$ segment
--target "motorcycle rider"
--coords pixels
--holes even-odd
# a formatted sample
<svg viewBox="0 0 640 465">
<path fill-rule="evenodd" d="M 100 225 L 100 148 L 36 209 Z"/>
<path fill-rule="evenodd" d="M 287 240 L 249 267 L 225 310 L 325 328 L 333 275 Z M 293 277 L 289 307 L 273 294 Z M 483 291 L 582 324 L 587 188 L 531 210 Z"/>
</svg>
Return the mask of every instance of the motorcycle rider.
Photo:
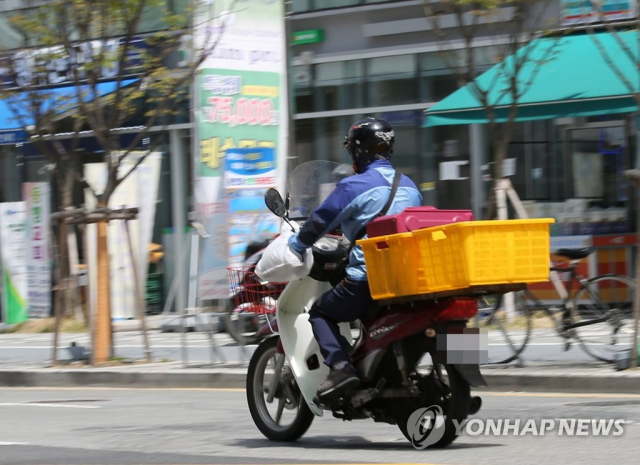
<svg viewBox="0 0 640 465">
<path fill-rule="evenodd" d="M 390 161 L 395 141 L 394 131 L 390 124 L 381 119 L 369 117 L 354 123 L 345 137 L 344 147 L 351 156 L 356 176 L 345 177 L 319 207 L 314 211 L 297 234 L 292 235 L 289 241 L 290 248 L 302 256 L 303 252 L 328 232 L 340 225 L 343 233 L 352 244 L 363 236 L 365 225 L 382 210 L 389 197 L 395 172 Z M 347 340 L 340 334 L 339 323 L 354 321 L 363 317 L 372 303 L 362 249 L 355 245 L 351 250 L 346 269 L 346 278 L 316 301 L 309 312 L 309 319 L 325 363 L 330 369 L 330 373 L 318 390 L 318 397 L 334 397 L 345 390 L 358 388 L 360 382 L 355 369 L 350 362 Z M 402 174 L 396 194 L 387 214 L 398 214 L 408 207 L 421 205 L 422 198 L 414 182 Z"/>
</svg>

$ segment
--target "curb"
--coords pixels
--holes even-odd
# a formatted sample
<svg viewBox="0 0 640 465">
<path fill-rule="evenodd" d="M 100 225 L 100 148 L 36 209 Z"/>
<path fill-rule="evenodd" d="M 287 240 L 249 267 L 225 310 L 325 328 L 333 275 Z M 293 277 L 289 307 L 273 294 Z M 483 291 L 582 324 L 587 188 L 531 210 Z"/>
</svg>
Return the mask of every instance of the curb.
<svg viewBox="0 0 640 465">
<path fill-rule="evenodd" d="M 580 393 L 629 394 L 640 394 L 640 372 L 630 372 L 624 375 L 618 375 L 614 373 L 604 374 L 574 374 L 558 373 L 550 374 L 540 373 L 502 374 L 487 372 L 482 373 L 489 386 L 480 390 L 505 392 L 510 391 L 533 392 Z"/>
<path fill-rule="evenodd" d="M 0 370 L 0 387 L 78 387 L 135 388 L 245 388 L 246 378 L 246 369 L 237 369 L 180 369 L 147 372 L 101 369 L 32 369 L 28 370 L 8 369 Z M 598 374 L 536 373 L 493 373 L 489 370 L 483 374 L 488 384 L 486 388 L 477 389 L 477 391 L 522 392 L 636 394 L 640 394 L 640 372 Z"/>
<path fill-rule="evenodd" d="M 35 369 L 33 370 L 0 370 L 0 387 L 82 387 L 137 388 L 245 388 L 246 370 L 179 370 L 150 372 L 79 369 Z"/>
</svg>

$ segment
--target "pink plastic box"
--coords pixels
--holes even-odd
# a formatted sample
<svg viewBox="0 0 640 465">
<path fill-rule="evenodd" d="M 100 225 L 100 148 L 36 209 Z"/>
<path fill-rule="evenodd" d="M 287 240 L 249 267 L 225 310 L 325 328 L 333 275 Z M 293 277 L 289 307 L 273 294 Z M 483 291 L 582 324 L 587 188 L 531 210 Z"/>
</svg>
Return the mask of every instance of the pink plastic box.
<svg viewBox="0 0 640 465">
<path fill-rule="evenodd" d="M 381 217 L 372 221 L 367 224 L 367 237 L 375 237 L 410 232 L 416 230 L 458 222 L 473 221 L 473 215 L 471 210 L 440 210 L 430 206 L 423 206 L 421 207 L 411 207 L 407 208 L 400 214 Z"/>
</svg>

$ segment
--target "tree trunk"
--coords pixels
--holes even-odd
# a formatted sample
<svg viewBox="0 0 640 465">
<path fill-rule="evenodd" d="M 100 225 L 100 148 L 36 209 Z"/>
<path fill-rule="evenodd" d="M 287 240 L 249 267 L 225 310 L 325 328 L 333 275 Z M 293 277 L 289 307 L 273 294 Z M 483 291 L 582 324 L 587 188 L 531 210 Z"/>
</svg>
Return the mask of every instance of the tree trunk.
<svg viewBox="0 0 640 465">
<path fill-rule="evenodd" d="M 97 282 L 97 295 L 98 299 L 97 306 L 97 313 L 95 319 L 94 330 L 93 363 L 104 363 L 112 354 L 112 334 L 110 304 L 110 275 L 107 236 L 108 226 L 107 221 L 97 223 L 97 269 L 98 273 Z"/>
</svg>

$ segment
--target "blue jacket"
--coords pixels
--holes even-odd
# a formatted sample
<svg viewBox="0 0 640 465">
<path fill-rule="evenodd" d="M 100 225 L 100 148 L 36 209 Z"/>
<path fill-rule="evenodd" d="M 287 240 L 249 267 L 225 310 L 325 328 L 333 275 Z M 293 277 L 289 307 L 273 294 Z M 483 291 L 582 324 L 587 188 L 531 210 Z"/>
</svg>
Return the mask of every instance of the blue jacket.
<svg viewBox="0 0 640 465">
<path fill-rule="evenodd" d="M 334 190 L 318 208 L 314 211 L 298 233 L 292 236 L 289 241 L 290 246 L 299 253 L 303 252 L 319 239 L 339 225 L 348 240 L 352 243 L 361 229 L 380 212 L 388 200 L 395 172 L 390 162 L 386 160 L 375 160 L 361 174 L 348 177 L 339 182 Z M 406 176 L 402 175 L 396 195 L 387 215 L 398 214 L 408 207 L 421 205 L 422 198 L 414 182 Z M 358 281 L 367 280 L 367 272 L 361 247 L 355 245 L 351 252 L 347 269 L 347 274 L 350 279 Z"/>
</svg>

